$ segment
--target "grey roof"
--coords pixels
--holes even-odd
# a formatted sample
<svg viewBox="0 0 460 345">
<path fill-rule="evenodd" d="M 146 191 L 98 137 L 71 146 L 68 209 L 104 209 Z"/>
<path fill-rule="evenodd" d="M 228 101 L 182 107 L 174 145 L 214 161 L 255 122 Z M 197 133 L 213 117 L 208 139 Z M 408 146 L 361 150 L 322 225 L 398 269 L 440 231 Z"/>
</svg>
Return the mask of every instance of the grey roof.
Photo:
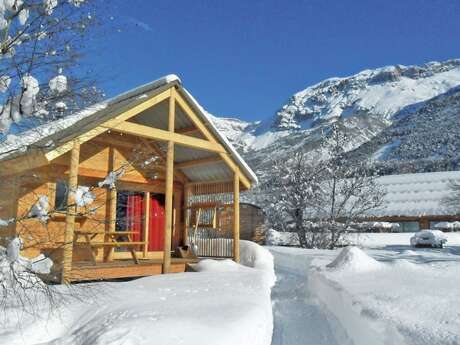
<svg viewBox="0 0 460 345">
<path fill-rule="evenodd" d="M 443 200 L 452 193 L 451 182 L 460 183 L 460 171 L 446 171 L 444 172 L 437 172 L 395 175 L 384 176 L 377 178 L 377 182 L 385 189 L 387 193 L 384 199 L 384 207 L 377 211 L 372 211 L 370 215 L 377 216 L 432 216 L 451 215 L 454 213 L 444 204 Z"/>
</svg>

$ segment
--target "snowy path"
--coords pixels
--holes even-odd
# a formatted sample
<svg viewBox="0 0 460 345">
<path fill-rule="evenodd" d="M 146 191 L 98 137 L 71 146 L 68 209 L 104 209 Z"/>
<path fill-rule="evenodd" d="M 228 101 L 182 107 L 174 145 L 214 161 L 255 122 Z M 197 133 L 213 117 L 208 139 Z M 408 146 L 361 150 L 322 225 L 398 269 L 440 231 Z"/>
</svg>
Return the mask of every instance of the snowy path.
<svg viewBox="0 0 460 345">
<path fill-rule="evenodd" d="M 277 282 L 272 291 L 274 322 L 274 329 L 272 345 L 334 345 L 339 344 L 336 340 L 340 335 L 340 344 L 344 344 L 349 343 L 343 338 L 344 332 L 336 320 L 326 312 L 308 290 L 308 277 L 309 267 L 312 259 L 305 256 L 278 250 L 275 248 L 269 248 L 275 259 L 275 270 L 277 277 Z"/>
</svg>

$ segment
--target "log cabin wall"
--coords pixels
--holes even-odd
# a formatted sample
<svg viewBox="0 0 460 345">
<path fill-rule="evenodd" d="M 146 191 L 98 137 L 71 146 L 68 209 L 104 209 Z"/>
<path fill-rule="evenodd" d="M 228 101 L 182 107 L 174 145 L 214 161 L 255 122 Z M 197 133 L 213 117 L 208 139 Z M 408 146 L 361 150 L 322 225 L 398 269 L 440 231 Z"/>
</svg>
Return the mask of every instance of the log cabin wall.
<svg viewBox="0 0 460 345">
<path fill-rule="evenodd" d="M 240 203 L 240 239 L 253 241 L 260 244 L 264 244 L 265 240 L 265 216 L 263 211 L 261 208 L 251 204 L 245 203 Z"/>
<path fill-rule="evenodd" d="M 0 195 L 3 197 L 0 197 L 0 219 L 4 220 L 8 220 L 15 217 L 17 213 L 18 199 L 18 189 L 17 184 L 18 178 L 15 176 L 7 176 L 1 178 L 0 185 Z M 2 227 L 0 235 L 0 245 L 5 246 L 7 242 L 6 240 L 11 236 L 14 236 L 15 232 L 15 224 L 10 224 L 6 227 Z"/>
<path fill-rule="evenodd" d="M 104 179 L 110 171 L 123 167 L 125 172 L 119 179 L 117 186 L 119 190 L 145 192 L 165 194 L 164 177 L 164 163 L 156 162 L 154 169 L 141 169 L 147 154 L 138 149 L 141 144 L 129 136 L 120 137 L 103 134 L 81 145 L 78 180 L 78 186 L 97 186 L 98 182 Z M 39 196 L 47 196 L 50 210 L 55 208 L 57 182 L 68 182 L 70 152 L 57 158 L 50 165 L 21 173 L 19 176 L 11 176 L 3 177 L 0 186 L 0 193 L 11 196 L 7 198 L 0 198 L 0 219 L 21 218 L 27 216 L 31 208 L 37 201 Z M 62 261 L 62 249 L 64 241 L 65 225 L 65 209 L 61 212 L 55 212 L 46 224 L 42 224 L 38 219 L 28 219 L 9 226 L 5 232 L 0 237 L 19 235 L 24 242 L 24 249 L 21 254 L 30 258 L 42 253 L 49 255 L 56 264 Z M 92 204 L 86 208 L 78 208 L 77 213 L 83 214 L 76 217 L 76 230 L 107 231 L 110 225 L 109 190 L 95 187 L 92 191 L 96 198 Z M 184 240 L 182 203 L 183 185 L 180 181 L 174 180 L 174 212 L 173 247 L 183 244 Z M 90 255 L 86 249 L 75 246 L 73 253 L 73 261 L 86 261 L 90 259 Z M 95 253 L 98 260 L 102 260 L 104 256 L 104 248 L 97 248 Z M 104 235 L 96 235 L 94 241 L 104 241 Z"/>
</svg>

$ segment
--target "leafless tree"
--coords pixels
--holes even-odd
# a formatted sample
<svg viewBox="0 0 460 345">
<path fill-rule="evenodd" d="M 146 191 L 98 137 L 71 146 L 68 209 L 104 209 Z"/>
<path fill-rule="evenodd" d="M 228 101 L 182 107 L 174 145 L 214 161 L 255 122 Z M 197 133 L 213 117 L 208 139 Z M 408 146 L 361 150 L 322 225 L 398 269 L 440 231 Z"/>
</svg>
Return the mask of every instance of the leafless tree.
<svg viewBox="0 0 460 345">
<path fill-rule="evenodd" d="M 300 246 L 310 248 L 333 248 L 340 244 L 343 236 L 349 229 L 351 224 L 361 221 L 372 210 L 379 208 L 383 203 L 384 192 L 377 183 L 375 177 L 371 175 L 364 164 L 356 164 L 349 166 L 345 160 L 345 146 L 347 142 L 347 138 L 336 126 L 332 126 L 324 145 L 314 154 L 307 155 L 301 152 L 295 152 L 288 160 L 275 162 L 270 178 L 263 182 L 258 195 L 259 201 L 264 205 L 269 220 L 274 228 L 283 231 L 294 231 L 298 233 Z"/>
<path fill-rule="evenodd" d="M 101 94 L 95 87 L 93 79 L 77 65 L 84 43 L 83 39 L 96 20 L 94 0 L 1 0 L 0 6 L 0 132 L 7 133 L 12 123 L 22 126 L 31 126 L 39 121 L 61 117 L 91 103 L 100 98 Z"/>
<path fill-rule="evenodd" d="M 460 214 L 460 183 L 452 181 L 449 184 L 450 189 L 450 193 L 443 199 L 443 203 L 445 207 L 449 209 L 451 211 L 457 214 Z"/>
<path fill-rule="evenodd" d="M 78 65 L 88 32 L 96 23 L 98 5 L 95 0 L 0 0 L 0 140 L 5 140 L 6 135 L 20 131 L 26 128 L 33 128 L 43 122 L 66 116 L 101 99 L 102 93 L 96 88 L 94 79 Z M 47 219 L 55 213 L 66 212 L 66 209 L 50 209 L 46 207 L 47 199 L 37 194 L 36 200 L 32 202 L 28 211 L 23 215 L 0 219 L 0 233 L 3 245 L 0 249 L 0 313 L 6 317 L 3 311 L 11 307 L 20 306 L 18 310 L 29 315 L 35 313 L 40 301 L 45 301 L 52 311 L 57 303 L 62 303 L 66 296 L 79 297 L 70 287 L 66 290 L 47 285 L 40 278 L 40 271 L 46 270 L 47 260 L 43 256 L 32 262 L 21 257 L 19 253 L 22 246 L 21 233 L 27 230 L 34 219 L 41 219 L 45 228 Z M 14 224 L 19 231 L 17 235 L 9 239 L 1 233 Z M 34 173 L 23 177 L 34 181 Z"/>
</svg>

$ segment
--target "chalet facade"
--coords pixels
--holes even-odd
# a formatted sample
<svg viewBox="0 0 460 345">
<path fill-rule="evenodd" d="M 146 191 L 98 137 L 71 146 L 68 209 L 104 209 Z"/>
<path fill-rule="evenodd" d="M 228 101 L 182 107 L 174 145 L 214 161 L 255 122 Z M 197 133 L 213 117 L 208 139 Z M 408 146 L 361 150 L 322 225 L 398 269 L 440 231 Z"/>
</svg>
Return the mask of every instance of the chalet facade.
<svg viewBox="0 0 460 345">
<path fill-rule="evenodd" d="M 66 283 L 74 281 L 140 276 L 183 271 L 190 259 L 190 247 L 199 256 L 239 258 L 240 191 L 248 190 L 258 179 L 227 140 L 214 126 L 204 110 L 188 92 L 176 76 L 168 76 L 73 115 L 38 127 L 9 138 L 0 144 L 0 219 L 18 219 L 5 227 L 0 228 L 0 240 L 19 235 L 24 242 L 22 255 L 29 257 L 45 254 L 54 260 L 52 279 Z M 184 245 L 190 246 L 184 255 Z"/>
<path fill-rule="evenodd" d="M 444 172 L 436 172 L 382 176 L 377 179 L 378 184 L 382 186 L 387 192 L 384 200 L 384 204 L 382 208 L 372 212 L 367 220 L 395 223 L 399 224 L 398 231 L 405 232 L 412 232 L 424 229 L 434 229 L 436 225 L 441 222 L 451 222 L 460 220 L 460 215 L 449 209 L 444 202 L 445 198 L 452 192 L 451 186 L 451 182 L 460 183 L 460 171 L 448 171 Z"/>
</svg>

